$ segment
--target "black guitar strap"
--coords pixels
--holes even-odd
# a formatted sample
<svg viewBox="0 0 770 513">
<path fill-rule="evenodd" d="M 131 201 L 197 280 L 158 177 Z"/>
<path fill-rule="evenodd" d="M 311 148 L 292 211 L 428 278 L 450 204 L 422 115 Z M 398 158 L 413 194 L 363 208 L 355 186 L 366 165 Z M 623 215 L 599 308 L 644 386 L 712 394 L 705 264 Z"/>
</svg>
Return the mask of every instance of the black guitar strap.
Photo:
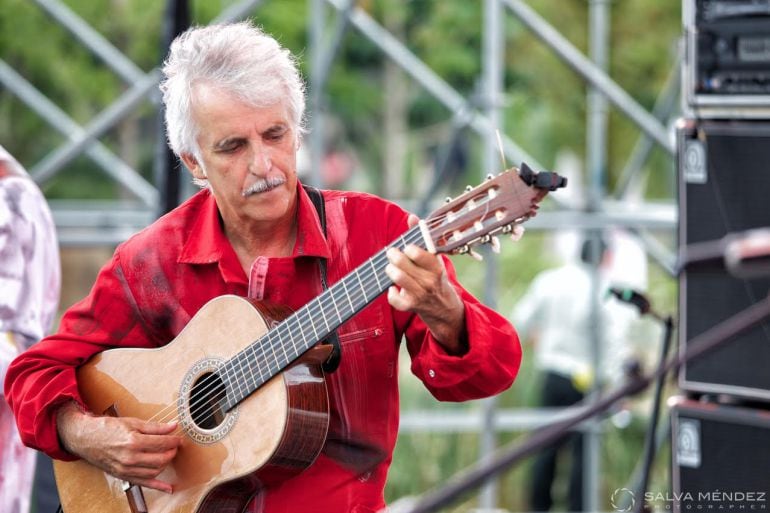
<svg viewBox="0 0 770 513">
<path fill-rule="evenodd" d="M 322 364 L 322 368 L 324 372 L 329 373 L 334 372 L 338 367 L 341 360 L 341 348 L 338 335 L 335 329 L 328 337 L 327 342 L 333 346 L 333 350 L 327 361 Z M 315 207 L 318 214 L 324 237 L 327 238 L 325 211 L 325 203 L 321 191 L 311 186 L 303 185 L 304 189 L 309 196 Z M 328 290 L 327 273 L 327 261 L 324 257 L 318 259 L 322 287 L 324 291 Z"/>
</svg>

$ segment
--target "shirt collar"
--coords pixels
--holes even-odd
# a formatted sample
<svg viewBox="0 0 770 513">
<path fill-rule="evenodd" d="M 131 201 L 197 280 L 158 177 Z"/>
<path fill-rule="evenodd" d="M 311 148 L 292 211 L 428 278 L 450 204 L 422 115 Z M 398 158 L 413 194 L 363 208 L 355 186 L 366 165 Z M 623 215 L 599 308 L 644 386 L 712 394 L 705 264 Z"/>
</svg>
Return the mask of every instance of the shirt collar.
<svg viewBox="0 0 770 513">
<path fill-rule="evenodd" d="M 293 257 L 307 256 L 314 257 L 319 257 L 329 259 L 331 255 L 330 247 L 323 233 L 317 211 L 311 199 L 299 181 L 297 182 L 298 191 L 299 204 L 298 213 L 298 223 L 297 238 L 293 252 Z"/>
<path fill-rule="evenodd" d="M 217 206 L 213 195 L 208 191 L 204 191 L 205 197 L 201 203 L 201 207 L 185 244 L 178 259 L 178 263 L 201 264 L 208 264 L 221 261 L 226 252 L 235 254 L 223 231 Z M 297 238 L 293 251 L 292 257 L 299 257 L 306 256 L 313 257 L 330 258 L 331 252 L 326 239 L 323 234 L 317 212 L 311 199 L 298 181 L 298 223 Z"/>
<path fill-rule="evenodd" d="M 218 264 L 220 272 L 225 282 L 232 283 L 247 282 L 247 277 L 241 266 L 238 258 L 223 231 L 219 213 L 214 196 L 207 189 L 197 194 L 205 195 L 199 204 L 199 208 L 185 244 L 178 258 L 178 263 L 193 264 Z"/>
</svg>

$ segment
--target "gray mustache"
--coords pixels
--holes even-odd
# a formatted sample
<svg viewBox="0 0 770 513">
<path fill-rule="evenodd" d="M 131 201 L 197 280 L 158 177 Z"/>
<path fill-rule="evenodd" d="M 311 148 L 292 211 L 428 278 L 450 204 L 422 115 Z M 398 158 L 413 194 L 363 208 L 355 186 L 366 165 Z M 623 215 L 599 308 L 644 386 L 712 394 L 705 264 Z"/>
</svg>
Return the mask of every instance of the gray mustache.
<svg viewBox="0 0 770 513">
<path fill-rule="evenodd" d="M 248 188 L 243 192 L 243 196 L 247 196 L 253 194 L 261 193 L 272 189 L 282 185 L 286 183 L 286 179 L 282 177 L 276 177 L 274 178 L 268 178 L 262 179 L 256 182 Z"/>
</svg>

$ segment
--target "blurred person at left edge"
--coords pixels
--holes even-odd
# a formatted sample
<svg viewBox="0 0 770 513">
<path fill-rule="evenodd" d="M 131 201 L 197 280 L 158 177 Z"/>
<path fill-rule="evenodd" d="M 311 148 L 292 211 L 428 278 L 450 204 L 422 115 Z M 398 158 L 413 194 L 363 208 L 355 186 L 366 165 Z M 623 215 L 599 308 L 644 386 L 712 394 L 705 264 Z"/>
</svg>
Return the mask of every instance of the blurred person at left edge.
<svg viewBox="0 0 770 513">
<path fill-rule="evenodd" d="M 0 378 L 4 378 L 12 359 L 41 339 L 53 326 L 58 306 L 60 287 L 60 267 L 58 246 L 54 224 L 47 204 L 43 195 L 26 171 L 4 148 L 0 145 Z M 30 511 L 35 470 L 46 488 L 36 490 L 37 496 L 56 497 L 51 471 L 50 459 L 23 445 L 17 430 L 15 420 L 3 393 L 0 399 L 0 512 L 25 513 Z"/>
</svg>

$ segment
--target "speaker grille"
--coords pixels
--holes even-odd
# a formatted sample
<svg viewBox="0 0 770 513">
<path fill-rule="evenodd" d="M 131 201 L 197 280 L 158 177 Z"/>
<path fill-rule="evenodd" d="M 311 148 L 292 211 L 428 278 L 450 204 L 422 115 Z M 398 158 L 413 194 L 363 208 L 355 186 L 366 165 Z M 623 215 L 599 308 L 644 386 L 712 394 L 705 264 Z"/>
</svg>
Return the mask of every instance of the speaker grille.
<svg viewBox="0 0 770 513">
<path fill-rule="evenodd" d="M 673 492 L 668 509 L 679 511 L 699 510 L 748 511 L 760 511 L 770 509 L 770 412 L 766 411 L 712 404 L 702 404 L 691 401 L 685 401 L 671 409 L 672 428 Z"/>
<path fill-rule="evenodd" d="M 770 122 L 697 122 L 691 121 L 678 133 L 679 198 L 680 202 L 679 243 L 689 244 L 719 239 L 729 233 L 770 226 Z M 686 365 L 680 375 L 680 386 L 685 390 L 728 394 L 770 401 L 770 320 L 756 328 L 733 339 L 716 351 Z M 770 290 L 770 278 L 738 279 L 728 274 L 724 269 L 691 268 L 680 277 L 680 346 L 683 351 L 689 340 L 765 297 Z"/>
</svg>

